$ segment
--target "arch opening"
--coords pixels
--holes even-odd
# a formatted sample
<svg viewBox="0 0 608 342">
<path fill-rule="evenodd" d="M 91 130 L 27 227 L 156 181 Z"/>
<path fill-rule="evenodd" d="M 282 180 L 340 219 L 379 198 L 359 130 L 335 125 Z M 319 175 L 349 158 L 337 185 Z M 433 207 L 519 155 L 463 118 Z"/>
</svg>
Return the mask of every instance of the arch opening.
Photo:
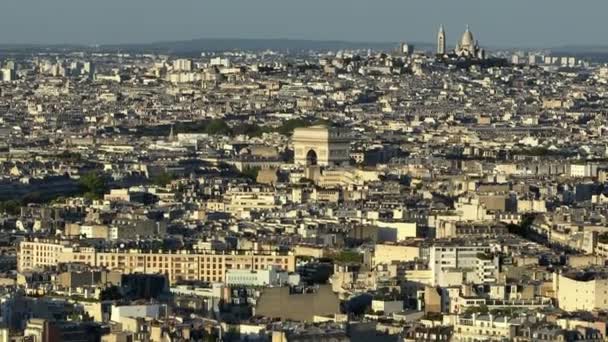
<svg viewBox="0 0 608 342">
<path fill-rule="evenodd" d="M 306 159 L 306 165 L 309 166 L 315 166 L 318 164 L 318 160 L 317 155 L 315 151 L 311 149 L 307 154 Z"/>
</svg>

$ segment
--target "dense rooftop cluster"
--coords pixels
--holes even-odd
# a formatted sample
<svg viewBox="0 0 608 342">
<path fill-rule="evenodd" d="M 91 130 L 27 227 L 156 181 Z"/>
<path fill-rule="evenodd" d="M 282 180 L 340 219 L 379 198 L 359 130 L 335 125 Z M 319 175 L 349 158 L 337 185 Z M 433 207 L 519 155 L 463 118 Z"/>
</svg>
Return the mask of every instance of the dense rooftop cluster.
<svg viewBox="0 0 608 342">
<path fill-rule="evenodd" d="M 467 29 L 454 53 L 445 52 L 445 36 L 439 38 L 438 55 L 415 52 L 408 46 L 397 52 L 356 51 L 284 53 L 271 51 L 203 53 L 195 58 L 171 55 L 66 51 L 1 56 L 0 102 L 0 339 L 46 341 L 491 341 L 604 341 L 608 335 L 608 146 L 607 141 L 608 67 L 567 57 L 516 54 L 512 58 L 484 52 Z"/>
</svg>

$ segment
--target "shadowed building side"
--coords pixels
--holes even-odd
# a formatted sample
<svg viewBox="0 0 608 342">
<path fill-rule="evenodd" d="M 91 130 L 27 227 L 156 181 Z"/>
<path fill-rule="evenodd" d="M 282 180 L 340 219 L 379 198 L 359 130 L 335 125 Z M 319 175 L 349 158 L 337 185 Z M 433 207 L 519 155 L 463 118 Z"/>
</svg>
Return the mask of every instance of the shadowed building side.
<svg viewBox="0 0 608 342">
<path fill-rule="evenodd" d="M 264 289 L 255 309 L 255 314 L 268 317 L 279 318 L 284 321 L 291 320 L 312 322 L 314 316 L 327 315 L 336 313 L 340 313 L 340 302 L 338 297 L 331 289 L 330 285 L 322 285 L 313 293 L 302 293 L 292 294 L 289 287 L 271 288 Z"/>
</svg>

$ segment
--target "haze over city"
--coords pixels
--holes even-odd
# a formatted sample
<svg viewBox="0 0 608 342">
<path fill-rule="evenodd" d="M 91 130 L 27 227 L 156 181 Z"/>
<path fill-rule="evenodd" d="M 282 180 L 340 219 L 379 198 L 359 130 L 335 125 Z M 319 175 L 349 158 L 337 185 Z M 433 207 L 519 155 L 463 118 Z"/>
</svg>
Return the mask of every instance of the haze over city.
<svg viewBox="0 0 608 342">
<path fill-rule="evenodd" d="M 137 43 L 204 38 L 277 38 L 323 40 L 432 42 L 434 38 L 432 33 L 440 23 L 452 30 L 463 30 L 466 23 L 479 32 L 479 38 L 491 46 L 510 47 L 554 47 L 564 45 L 608 45 L 605 33 L 608 29 L 604 16 L 608 9 L 608 2 L 600 0 L 577 2 L 562 0 L 522 0 L 500 1 L 462 0 L 457 1 L 333 0 L 286 1 L 278 0 L 245 1 L 229 0 L 182 0 L 178 1 L 154 0 L 107 0 L 101 1 L 57 0 L 49 1 L 22 0 L 4 2 L 0 17 L 0 44 L 31 43 L 43 44 L 74 43 L 82 44 Z M 457 41 L 455 35 L 450 42 Z"/>
</svg>

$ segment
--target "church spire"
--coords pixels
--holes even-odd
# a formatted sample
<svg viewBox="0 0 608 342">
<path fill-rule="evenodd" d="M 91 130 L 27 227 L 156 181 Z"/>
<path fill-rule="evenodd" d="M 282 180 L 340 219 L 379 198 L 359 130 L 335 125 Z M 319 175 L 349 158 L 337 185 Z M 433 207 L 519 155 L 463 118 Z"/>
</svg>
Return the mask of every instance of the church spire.
<svg viewBox="0 0 608 342">
<path fill-rule="evenodd" d="M 172 124 L 170 129 L 170 133 L 168 139 L 171 142 L 175 140 L 174 129 L 174 125 Z"/>
<path fill-rule="evenodd" d="M 446 36 L 445 32 L 444 27 L 443 25 L 440 25 L 439 32 L 437 38 L 437 54 L 440 55 L 445 55 L 446 51 Z"/>
</svg>

